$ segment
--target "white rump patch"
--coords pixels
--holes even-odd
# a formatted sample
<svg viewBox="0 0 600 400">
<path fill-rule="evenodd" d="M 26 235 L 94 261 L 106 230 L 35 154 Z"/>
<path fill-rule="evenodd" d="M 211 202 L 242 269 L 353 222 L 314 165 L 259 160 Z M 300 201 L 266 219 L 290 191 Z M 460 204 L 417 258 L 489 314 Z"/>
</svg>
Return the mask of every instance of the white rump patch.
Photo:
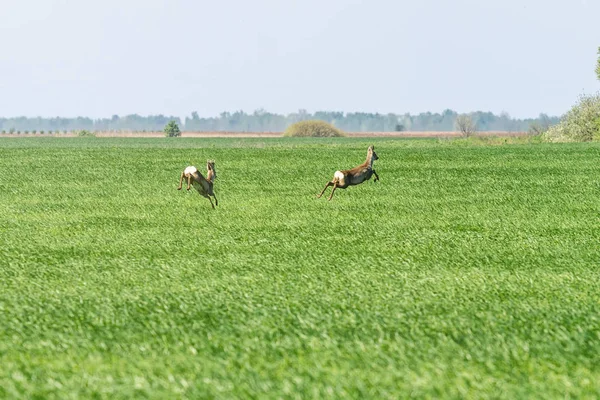
<svg viewBox="0 0 600 400">
<path fill-rule="evenodd" d="M 334 174 L 334 179 L 337 179 L 339 181 L 343 181 L 344 179 L 344 174 L 340 171 L 336 171 Z"/>
<path fill-rule="evenodd" d="M 193 166 L 189 166 L 185 168 L 184 173 L 186 175 L 191 175 L 196 173 L 197 172 L 197 168 Z"/>
</svg>

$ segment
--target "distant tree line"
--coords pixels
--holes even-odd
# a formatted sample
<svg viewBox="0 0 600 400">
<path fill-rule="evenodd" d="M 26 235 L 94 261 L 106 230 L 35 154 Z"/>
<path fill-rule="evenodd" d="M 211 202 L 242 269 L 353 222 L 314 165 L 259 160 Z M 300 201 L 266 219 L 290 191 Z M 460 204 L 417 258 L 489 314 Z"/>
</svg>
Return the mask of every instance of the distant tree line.
<svg viewBox="0 0 600 400">
<path fill-rule="evenodd" d="M 50 118 L 43 118 L 39 117 L 31 118 L 26 117 L 6 118 L 0 118 L 0 130 L 5 132 L 16 131 L 37 131 L 56 132 L 85 130 L 92 131 L 162 131 L 169 121 L 173 120 L 181 125 L 180 117 L 158 115 L 145 117 L 135 114 L 122 117 L 114 114 L 111 118 L 93 119 L 87 117 L 65 118 L 60 117 Z"/>
<path fill-rule="evenodd" d="M 272 113 L 261 109 L 248 114 L 242 111 L 232 112 L 224 112 L 215 117 L 201 117 L 195 111 L 182 122 L 179 117 L 159 115 L 141 116 L 136 114 L 124 116 L 113 115 L 111 118 L 93 119 L 85 117 L 69 118 L 48 118 L 34 117 L 0 118 L 0 131 L 71 131 L 78 130 L 101 131 L 162 131 L 169 121 L 175 121 L 183 131 L 282 132 L 291 124 L 305 120 L 320 120 L 328 122 L 340 129 L 351 132 L 386 131 L 454 131 L 458 113 L 452 110 L 446 110 L 441 113 L 399 114 L 390 113 L 386 114 L 357 112 L 346 113 L 342 112 L 320 111 L 313 113 L 303 110 L 285 115 Z M 519 119 L 510 117 L 506 112 L 496 115 L 490 112 L 477 111 L 468 114 L 474 122 L 478 131 L 528 131 L 532 123 L 547 126 L 559 123 L 559 117 L 552 117 L 541 113 L 537 118 Z"/>
<path fill-rule="evenodd" d="M 453 131 L 458 113 L 452 110 L 446 110 L 441 113 L 434 113 L 428 112 L 415 115 L 407 114 L 385 114 L 356 112 L 352 113 L 319 111 L 312 114 L 304 110 L 286 115 L 270 113 L 263 110 L 258 110 L 251 114 L 239 111 L 233 113 L 223 112 L 218 117 L 202 118 L 194 111 L 191 116 L 185 118 L 185 131 L 283 131 L 291 124 L 305 120 L 320 120 L 328 122 L 340 129 L 351 132 L 388 131 Z M 551 117 L 545 114 L 540 114 L 537 118 L 519 119 L 512 118 L 506 113 L 496 115 L 490 112 L 477 111 L 469 114 L 475 123 L 478 131 L 527 131 L 532 124 L 553 125 L 559 122 L 559 117 Z"/>
</svg>

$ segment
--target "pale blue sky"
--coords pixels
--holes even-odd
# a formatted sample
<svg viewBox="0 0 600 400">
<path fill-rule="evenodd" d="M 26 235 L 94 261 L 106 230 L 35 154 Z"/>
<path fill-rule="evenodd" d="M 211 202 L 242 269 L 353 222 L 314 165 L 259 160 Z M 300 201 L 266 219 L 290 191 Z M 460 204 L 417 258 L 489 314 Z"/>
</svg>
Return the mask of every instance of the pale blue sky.
<svg viewBox="0 0 600 400">
<path fill-rule="evenodd" d="M 223 111 L 264 109 L 279 113 L 290 113 L 302 108 L 310 110 L 412 113 L 443 110 L 508 112 L 513 117 L 535 117 L 541 112 L 559 116 L 575 102 L 579 94 L 600 91 L 594 72 L 600 38 L 600 0 L 304 0 L 300 1 L 244 0 L 0 0 L 0 116 L 72 116 L 109 117 L 114 114 L 165 114 L 183 117 L 196 110 L 202 116 L 214 116 Z"/>
</svg>

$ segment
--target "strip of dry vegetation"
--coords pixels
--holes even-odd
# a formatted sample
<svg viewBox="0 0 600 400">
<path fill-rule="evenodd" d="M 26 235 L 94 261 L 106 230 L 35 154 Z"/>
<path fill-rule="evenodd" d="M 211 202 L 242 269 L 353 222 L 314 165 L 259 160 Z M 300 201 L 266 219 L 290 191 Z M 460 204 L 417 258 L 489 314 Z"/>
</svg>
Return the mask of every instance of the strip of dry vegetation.
<svg viewBox="0 0 600 400">
<path fill-rule="evenodd" d="M 462 137 L 462 132 L 418 131 L 404 131 L 402 132 L 345 132 L 347 137 L 366 137 L 413 138 L 443 138 Z M 207 132 L 189 132 L 183 131 L 181 137 L 198 138 L 276 138 L 283 137 L 283 132 L 227 132 L 223 131 Z M 121 137 L 144 138 L 164 138 L 164 132 L 131 132 L 97 131 L 92 133 L 97 137 Z M 46 133 L 42 134 L 38 133 L 0 133 L 0 137 L 76 137 L 80 134 L 76 131 L 64 133 Z M 527 132 L 488 131 L 490 132 L 477 132 L 474 136 L 488 137 L 493 136 L 503 137 L 528 136 Z"/>
</svg>

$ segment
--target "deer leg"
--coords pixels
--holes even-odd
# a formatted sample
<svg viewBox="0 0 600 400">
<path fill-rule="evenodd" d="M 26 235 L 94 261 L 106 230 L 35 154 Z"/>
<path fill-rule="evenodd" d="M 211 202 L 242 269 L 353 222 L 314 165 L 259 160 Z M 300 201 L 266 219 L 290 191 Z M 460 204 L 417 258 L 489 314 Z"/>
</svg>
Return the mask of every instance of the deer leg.
<svg viewBox="0 0 600 400">
<path fill-rule="evenodd" d="M 179 185 L 177 189 L 177 190 L 181 190 L 182 189 L 182 185 L 184 177 L 184 172 L 182 172 L 180 178 Z"/>
<path fill-rule="evenodd" d="M 379 177 L 376 172 L 377 171 L 373 170 L 372 171 L 375 177 L 374 182 L 379 181 Z"/>
<path fill-rule="evenodd" d="M 329 196 L 328 200 L 329 202 L 332 198 L 337 187 L 337 183 L 336 181 L 333 185 L 333 187 L 330 197 Z"/>
<path fill-rule="evenodd" d="M 187 178 L 187 189 L 189 192 L 190 188 L 192 177 L 190 174 Z"/>
<path fill-rule="evenodd" d="M 320 198 L 328 187 L 333 185 L 335 184 L 331 181 L 328 181 L 321 193 L 316 197 L 319 198 Z"/>
<path fill-rule="evenodd" d="M 212 201 L 210 196 L 206 196 L 209 200 L 213 209 L 215 209 L 215 207 Z"/>
<path fill-rule="evenodd" d="M 218 201 L 214 192 L 214 189 L 213 191 L 213 196 L 215 199 L 215 205 L 218 206 Z"/>
</svg>

